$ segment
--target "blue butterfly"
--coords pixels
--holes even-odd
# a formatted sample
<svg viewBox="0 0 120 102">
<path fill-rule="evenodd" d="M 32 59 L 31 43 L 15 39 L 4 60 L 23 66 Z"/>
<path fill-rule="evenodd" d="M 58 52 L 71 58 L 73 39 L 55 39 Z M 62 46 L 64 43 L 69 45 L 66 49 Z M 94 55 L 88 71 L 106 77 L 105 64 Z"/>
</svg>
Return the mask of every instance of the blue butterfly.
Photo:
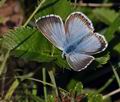
<svg viewBox="0 0 120 102">
<path fill-rule="evenodd" d="M 108 44 L 103 35 L 97 34 L 99 33 L 94 32 L 94 28 L 92 23 L 88 18 L 87 16 L 80 12 L 74 12 L 69 15 L 64 24 L 60 16 L 51 14 L 52 15 L 44 16 L 36 20 L 36 23 L 38 28 L 42 33 L 54 46 L 63 51 L 61 56 L 65 56 L 68 63 L 72 69 L 76 71 L 80 71 L 84 69 L 95 59 L 92 55 L 103 51 L 105 50 Z"/>
</svg>

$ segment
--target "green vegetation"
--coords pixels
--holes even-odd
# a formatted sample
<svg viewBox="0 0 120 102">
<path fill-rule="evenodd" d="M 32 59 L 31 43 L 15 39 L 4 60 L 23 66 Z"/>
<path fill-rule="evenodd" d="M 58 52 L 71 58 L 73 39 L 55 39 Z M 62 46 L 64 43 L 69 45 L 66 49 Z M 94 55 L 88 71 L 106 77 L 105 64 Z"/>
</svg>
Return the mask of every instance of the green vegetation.
<svg viewBox="0 0 120 102">
<path fill-rule="evenodd" d="M 32 13 L 28 13 L 31 15 L 27 19 L 22 26 L 13 29 L 6 33 L 4 35 L 0 40 L 1 49 L 0 50 L 0 92 L 0 102 L 112 102 L 110 97 L 115 94 L 119 93 L 120 83 L 120 12 L 116 8 L 104 7 L 97 7 L 91 8 L 93 7 L 73 5 L 73 2 L 66 0 L 43 0 L 41 1 L 37 0 L 38 6 L 34 5 L 35 9 Z M 56 48 L 54 48 L 52 44 L 41 34 L 35 26 L 31 25 L 30 21 L 34 23 L 37 18 L 45 15 L 52 14 L 56 14 L 62 17 L 63 22 L 69 14 L 75 11 L 79 11 L 85 13 L 92 21 L 95 27 L 95 30 L 101 34 L 103 34 L 107 40 L 109 44 L 107 50 L 99 54 L 95 55 L 95 60 L 87 69 L 80 72 L 74 72 L 70 69 L 65 59 L 62 59 L 61 55 L 61 51 Z M 112 84 L 114 85 L 113 81 L 117 83 L 117 90 L 114 94 L 106 95 L 106 93 L 110 93 L 116 89 L 114 89 L 109 92 L 105 90 Z M 101 85 L 96 86 L 99 79 L 99 77 L 106 76 L 108 72 L 108 75 Z M 15 58 L 18 62 L 23 61 L 23 63 L 17 65 L 11 64 L 14 66 L 8 66 L 11 59 L 13 63 Z M 64 69 L 67 73 L 73 72 L 73 73 L 71 77 L 65 75 L 61 76 L 64 72 Z M 89 83 L 93 83 L 91 82 L 95 83 L 94 88 L 89 87 Z M 7 80 L 11 80 L 7 88 L 5 88 Z M 111 1 L 107 0 L 103 0 L 102 5 L 105 1 L 108 3 Z M 24 3 L 24 0 L 21 0 L 21 3 Z M 28 64 L 26 66 L 22 65 L 26 63 Z M 63 81 L 59 81 L 60 78 Z M 84 83 L 88 84 L 84 86 Z M 8 70 L 11 68 L 13 70 Z M 6 74 L 9 73 L 9 76 Z M 105 79 L 100 79 L 103 80 Z"/>
</svg>

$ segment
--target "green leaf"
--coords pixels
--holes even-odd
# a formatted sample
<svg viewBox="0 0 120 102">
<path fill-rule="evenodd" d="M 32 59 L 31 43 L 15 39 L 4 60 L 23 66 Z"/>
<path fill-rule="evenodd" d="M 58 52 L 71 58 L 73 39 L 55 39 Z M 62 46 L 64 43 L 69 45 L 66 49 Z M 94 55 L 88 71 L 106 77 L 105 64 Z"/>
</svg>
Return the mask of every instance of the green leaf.
<svg viewBox="0 0 120 102">
<path fill-rule="evenodd" d="M 81 82 L 80 82 L 76 83 L 76 84 L 74 88 L 74 91 L 78 93 L 81 93 L 83 89 L 83 86 Z"/>
<path fill-rule="evenodd" d="M 97 93 L 96 91 L 90 90 L 89 90 L 86 95 L 87 95 L 88 99 L 88 102 L 103 102 L 102 95 Z"/>
<path fill-rule="evenodd" d="M 48 96 L 48 101 L 51 102 L 55 102 L 55 96 L 51 95 Z"/>
<path fill-rule="evenodd" d="M 65 20 L 67 16 L 71 13 L 72 9 L 72 8 L 69 1 L 65 0 L 59 0 L 54 6 L 54 13 L 60 16 Z M 63 9 L 64 7 L 64 11 Z"/>
<path fill-rule="evenodd" d="M 82 83 L 77 81 L 73 79 L 72 78 L 68 84 L 67 88 L 69 91 L 74 90 L 72 91 L 79 92 L 79 93 L 83 90 L 83 86 Z"/>
<path fill-rule="evenodd" d="M 72 9 L 69 1 L 65 0 L 46 0 L 46 1 L 43 6 L 36 15 L 35 18 L 37 18 L 41 16 L 44 16 L 50 14 L 55 14 L 61 16 L 64 20 L 66 18 L 71 11 L 71 9 Z M 64 11 L 63 9 L 64 7 Z"/>
<path fill-rule="evenodd" d="M 8 49 L 12 50 L 13 54 L 16 56 L 22 56 L 20 57 L 25 58 L 33 60 L 37 60 L 41 62 L 45 61 L 48 62 L 54 59 L 54 57 L 50 56 L 51 49 L 50 45 L 46 39 L 35 29 L 29 28 L 30 27 L 23 28 L 25 27 L 21 27 L 14 30 L 10 30 L 12 31 L 8 32 L 6 36 L 4 36 L 3 41 L 3 47 L 7 48 Z"/>
<path fill-rule="evenodd" d="M 114 34 L 118 29 L 120 26 L 120 13 L 116 18 L 110 25 L 104 33 L 105 36 L 108 42 L 109 42 L 113 39 L 115 35 Z"/>
<path fill-rule="evenodd" d="M 116 45 L 116 46 L 112 49 L 120 53 L 120 43 Z"/>
<path fill-rule="evenodd" d="M 57 66 L 62 67 L 60 68 L 65 68 L 70 69 L 70 68 L 65 59 L 64 59 L 59 55 L 55 57 L 58 59 L 55 61 Z"/>
<path fill-rule="evenodd" d="M 118 15 L 119 14 L 112 9 L 104 8 L 97 8 L 93 10 L 93 13 L 97 18 L 98 19 L 104 23 L 108 25 L 109 25 L 115 20 Z"/>
<path fill-rule="evenodd" d="M 102 57 L 95 58 L 95 59 L 98 63 L 103 65 L 107 63 L 110 58 L 110 56 L 108 52 L 107 54 L 102 56 Z"/>
<path fill-rule="evenodd" d="M 3 40 L 3 47 L 12 51 L 12 55 L 16 56 L 17 57 L 25 58 L 25 59 L 37 61 L 42 63 L 43 62 L 51 62 L 56 63 L 59 67 L 63 67 L 64 68 L 68 67 L 68 65 L 64 59 L 62 59 L 60 51 L 57 49 L 56 48 L 53 56 L 51 56 L 52 48 L 52 44 L 50 44 L 50 42 L 39 32 L 35 29 L 33 29 L 29 27 L 23 28 L 25 27 L 21 27 L 19 28 L 18 28 L 14 30 L 12 30 L 6 34 L 2 40 Z"/>
<path fill-rule="evenodd" d="M 44 4 L 42 6 L 39 11 L 35 16 L 35 18 L 39 18 L 40 16 L 44 16 L 50 14 L 54 13 L 53 12 L 53 10 L 52 6 L 56 4 L 58 1 L 59 0 L 46 0 Z"/>
</svg>

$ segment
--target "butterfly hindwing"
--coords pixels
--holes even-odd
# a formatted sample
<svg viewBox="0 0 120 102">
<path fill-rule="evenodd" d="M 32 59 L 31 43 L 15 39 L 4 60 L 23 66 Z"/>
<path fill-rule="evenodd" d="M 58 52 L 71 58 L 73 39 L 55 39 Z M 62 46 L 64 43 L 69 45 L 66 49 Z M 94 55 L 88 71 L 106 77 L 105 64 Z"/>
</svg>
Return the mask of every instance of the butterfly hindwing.
<svg viewBox="0 0 120 102">
<path fill-rule="evenodd" d="M 86 68 L 94 59 L 94 57 L 89 55 L 77 53 L 72 53 L 67 55 L 66 54 L 66 58 L 68 63 L 71 67 L 72 69 L 76 71 L 80 71 Z"/>
<path fill-rule="evenodd" d="M 63 42 L 65 42 L 66 36 L 65 37 L 64 25 L 60 17 L 56 15 L 50 15 L 43 17 L 37 20 L 36 23 L 38 28 L 43 34 L 53 45 L 62 50 L 63 50 Z"/>
</svg>

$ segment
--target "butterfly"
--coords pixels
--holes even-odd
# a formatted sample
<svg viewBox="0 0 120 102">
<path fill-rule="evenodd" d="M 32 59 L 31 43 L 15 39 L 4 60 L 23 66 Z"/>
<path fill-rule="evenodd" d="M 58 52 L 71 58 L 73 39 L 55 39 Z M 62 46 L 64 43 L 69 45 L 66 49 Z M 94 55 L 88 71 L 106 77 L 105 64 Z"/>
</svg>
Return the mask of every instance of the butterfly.
<svg viewBox="0 0 120 102">
<path fill-rule="evenodd" d="M 107 48 L 108 44 L 106 40 L 103 35 L 101 35 L 98 33 L 94 32 L 94 28 L 92 23 L 90 19 L 89 21 L 89 18 L 81 12 L 74 12 L 69 15 L 64 24 L 60 16 L 52 14 L 38 18 L 36 21 L 36 24 L 38 29 L 53 45 L 62 51 L 62 56 L 66 56 L 65 57 L 69 65 L 72 69 L 76 71 L 80 71 L 84 69 L 95 59 L 92 55 L 103 51 Z"/>
</svg>

